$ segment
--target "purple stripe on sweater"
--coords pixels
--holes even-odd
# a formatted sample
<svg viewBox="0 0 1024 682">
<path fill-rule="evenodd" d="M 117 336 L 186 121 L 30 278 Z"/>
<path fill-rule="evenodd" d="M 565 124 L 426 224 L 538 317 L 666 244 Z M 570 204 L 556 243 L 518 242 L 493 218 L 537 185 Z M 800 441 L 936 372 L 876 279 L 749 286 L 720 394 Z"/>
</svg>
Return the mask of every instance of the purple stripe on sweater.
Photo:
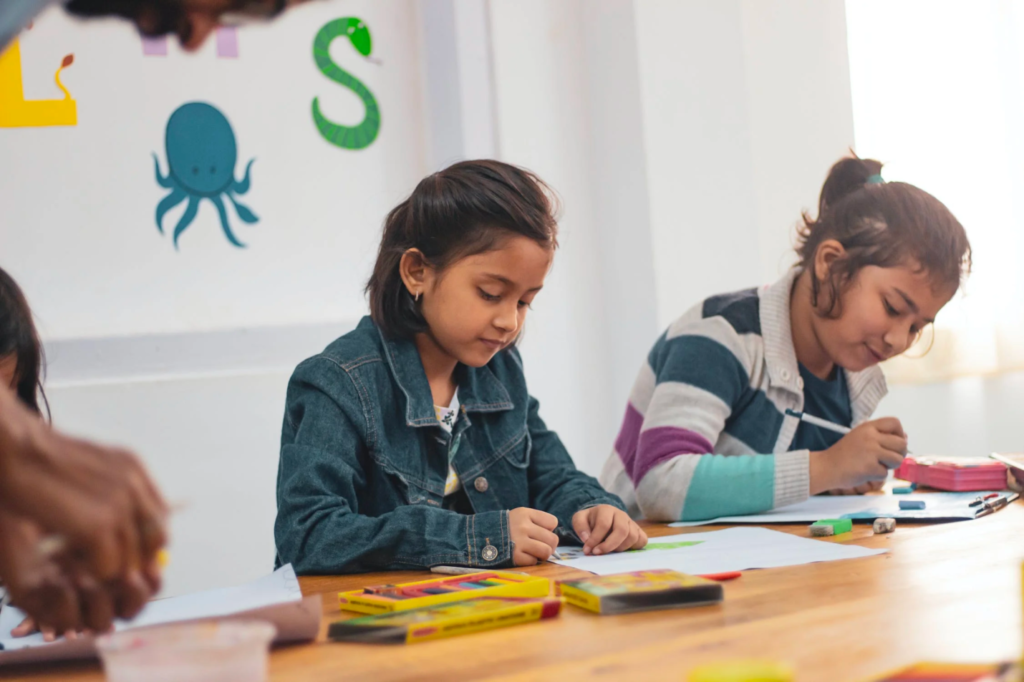
<svg viewBox="0 0 1024 682">
<path fill-rule="evenodd" d="M 693 431 L 677 427 L 668 426 L 650 429 L 641 433 L 638 442 L 636 458 L 627 470 L 635 487 L 650 470 L 659 464 L 680 455 L 695 454 L 707 454 L 713 452 L 713 445 L 702 435 Z"/>
<path fill-rule="evenodd" d="M 630 402 L 627 406 L 622 425 L 614 446 L 627 473 L 632 470 L 633 463 L 636 457 L 637 445 L 644 417 Z"/>
</svg>

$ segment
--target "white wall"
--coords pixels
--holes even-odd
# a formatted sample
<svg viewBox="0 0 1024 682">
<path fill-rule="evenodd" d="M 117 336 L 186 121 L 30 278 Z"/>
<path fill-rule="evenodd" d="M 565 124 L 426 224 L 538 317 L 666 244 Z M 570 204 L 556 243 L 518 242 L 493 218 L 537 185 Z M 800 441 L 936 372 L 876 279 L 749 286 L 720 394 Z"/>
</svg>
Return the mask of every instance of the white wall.
<svg viewBox="0 0 1024 682">
<path fill-rule="evenodd" d="M 564 207 L 555 266 L 528 319 L 523 351 L 531 392 L 540 399 L 544 418 L 559 432 L 580 467 L 596 475 L 610 451 L 628 392 L 644 353 L 656 335 L 643 144 L 636 81 L 636 43 L 631 31 L 631 3 L 618 1 L 550 3 L 543 0 L 491 0 L 491 16 L 498 139 L 501 158 L 535 171 L 559 193 Z"/>
<path fill-rule="evenodd" d="M 636 0 L 636 9 L 645 142 L 657 284 L 659 325 L 663 327 L 705 296 L 774 281 L 791 265 L 794 230 L 801 210 L 816 207 L 817 195 L 830 165 L 853 145 L 853 129 L 842 0 L 790 0 L 770 2 L 751 0 Z"/>
<path fill-rule="evenodd" d="M 143 457 L 168 500 L 176 509 L 171 518 L 170 564 L 165 573 L 165 594 L 178 594 L 246 581 L 263 575 L 273 567 L 276 472 L 286 384 L 294 365 L 352 327 L 344 323 L 204 333 L 54 341 L 47 345 L 50 372 L 46 389 L 56 427 L 104 442 L 114 442 L 132 448 Z"/>
<path fill-rule="evenodd" d="M 245 375 L 142 380 L 50 388 L 48 393 L 57 426 L 75 433 L 130 446 L 142 454 L 168 501 L 180 507 L 171 517 L 170 563 L 165 572 L 165 594 L 170 595 L 244 582 L 273 570 L 276 468 L 285 390 L 291 369 Z"/>
</svg>

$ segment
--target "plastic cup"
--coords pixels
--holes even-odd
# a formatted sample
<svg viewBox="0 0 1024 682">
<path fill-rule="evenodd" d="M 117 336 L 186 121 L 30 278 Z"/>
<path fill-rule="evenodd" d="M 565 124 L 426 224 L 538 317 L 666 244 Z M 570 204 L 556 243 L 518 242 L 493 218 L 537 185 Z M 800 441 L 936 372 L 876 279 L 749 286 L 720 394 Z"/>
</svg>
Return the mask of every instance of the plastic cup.
<svg viewBox="0 0 1024 682">
<path fill-rule="evenodd" d="M 261 682 L 267 681 L 268 652 L 277 630 L 272 624 L 258 621 L 223 621 L 163 626 L 115 633 L 98 638 L 96 644 L 109 682 Z"/>
</svg>

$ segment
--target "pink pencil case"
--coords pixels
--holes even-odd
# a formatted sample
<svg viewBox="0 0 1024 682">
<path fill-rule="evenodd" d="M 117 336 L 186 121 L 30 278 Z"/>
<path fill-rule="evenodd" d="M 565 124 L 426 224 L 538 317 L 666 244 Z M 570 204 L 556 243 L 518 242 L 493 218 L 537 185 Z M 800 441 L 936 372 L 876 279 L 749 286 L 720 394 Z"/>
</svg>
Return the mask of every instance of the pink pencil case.
<svg viewBox="0 0 1024 682">
<path fill-rule="evenodd" d="M 907 456 L 901 465 L 893 474 L 897 478 L 941 490 L 961 492 L 988 490 L 1002 490 L 1006 488 L 1006 466 L 1000 462 L 983 458 L 951 457 L 919 457 Z"/>
</svg>

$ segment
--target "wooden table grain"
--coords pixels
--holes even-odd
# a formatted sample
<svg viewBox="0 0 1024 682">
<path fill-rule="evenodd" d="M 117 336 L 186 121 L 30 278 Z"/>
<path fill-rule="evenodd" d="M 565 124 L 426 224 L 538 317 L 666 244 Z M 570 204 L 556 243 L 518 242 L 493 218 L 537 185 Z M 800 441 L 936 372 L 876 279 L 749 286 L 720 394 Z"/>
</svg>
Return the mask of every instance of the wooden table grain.
<svg viewBox="0 0 1024 682">
<path fill-rule="evenodd" d="M 890 550 L 887 554 L 860 559 L 745 572 L 741 578 L 726 583 L 723 605 L 607 617 L 566 606 L 558 619 L 409 646 L 327 643 L 322 637 L 328 623 L 345 615 L 336 608 L 336 592 L 366 585 L 424 579 L 424 573 L 403 572 L 301 579 L 304 594 L 323 593 L 325 624 L 318 643 L 277 649 L 271 656 L 270 675 L 273 682 L 408 681 L 488 680 L 505 682 L 533 680 L 685 680 L 687 671 L 700 664 L 742 658 L 761 658 L 790 663 L 800 681 L 858 681 L 921 660 L 984 662 L 1020 658 L 1023 648 L 1021 573 L 1024 557 L 1024 502 L 1018 502 L 999 512 L 976 521 L 935 525 L 913 525 L 900 522 L 894 535 L 872 535 L 870 526 L 856 525 L 853 532 L 831 540 Z M 97 664 L 82 664 L 0 668 L 0 678 L 38 682 L 97 682 L 104 678 Z M 554 579 L 587 575 L 552 563 L 527 570 Z M 651 536 L 721 528 L 678 529 L 651 524 Z M 805 524 L 769 527 L 798 535 L 808 535 Z"/>
</svg>

